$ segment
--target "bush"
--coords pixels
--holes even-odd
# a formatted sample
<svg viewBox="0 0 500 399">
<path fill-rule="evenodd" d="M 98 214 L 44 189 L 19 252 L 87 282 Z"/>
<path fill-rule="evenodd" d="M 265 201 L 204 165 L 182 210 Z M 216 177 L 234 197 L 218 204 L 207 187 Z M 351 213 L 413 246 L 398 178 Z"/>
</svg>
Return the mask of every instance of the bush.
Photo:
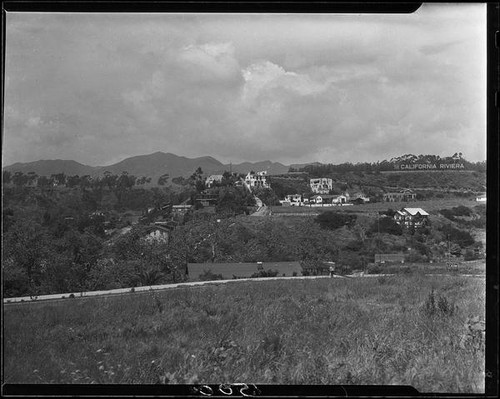
<svg viewBox="0 0 500 399">
<path fill-rule="evenodd" d="M 403 231 L 401 226 L 393 219 L 389 217 L 383 217 L 375 221 L 374 222 L 371 227 L 370 230 L 371 233 L 385 233 L 393 235 L 402 235 Z"/>
<path fill-rule="evenodd" d="M 252 278 L 267 277 L 275 277 L 278 275 L 278 271 L 269 269 L 268 271 L 261 270 L 258 272 L 251 275 Z"/>
<path fill-rule="evenodd" d="M 331 230 L 339 228 L 345 226 L 352 226 L 356 220 L 357 216 L 352 214 L 340 213 L 329 211 L 320 214 L 314 219 L 322 228 Z"/>
<path fill-rule="evenodd" d="M 379 274 L 383 272 L 383 270 L 381 266 L 377 264 L 372 264 L 368 266 L 367 269 L 368 274 Z"/>
<path fill-rule="evenodd" d="M 471 234 L 469 232 L 458 229 L 450 225 L 446 225 L 441 228 L 441 231 L 448 237 L 451 242 L 455 243 L 461 247 L 467 247 L 473 245 L 475 241 Z"/>
<path fill-rule="evenodd" d="M 204 270 L 204 272 L 203 273 L 199 275 L 199 280 L 202 281 L 208 281 L 219 280 L 223 280 L 223 278 L 222 274 L 216 274 L 214 273 L 210 270 Z"/>
<path fill-rule="evenodd" d="M 464 260 L 467 261 L 478 259 L 478 257 L 473 250 L 469 249 L 468 248 L 465 252 L 464 256 Z"/>
<path fill-rule="evenodd" d="M 429 317 L 436 315 L 452 316 L 456 310 L 456 306 L 449 300 L 444 296 L 440 295 L 436 295 L 432 289 L 421 308 L 422 313 Z"/>
</svg>

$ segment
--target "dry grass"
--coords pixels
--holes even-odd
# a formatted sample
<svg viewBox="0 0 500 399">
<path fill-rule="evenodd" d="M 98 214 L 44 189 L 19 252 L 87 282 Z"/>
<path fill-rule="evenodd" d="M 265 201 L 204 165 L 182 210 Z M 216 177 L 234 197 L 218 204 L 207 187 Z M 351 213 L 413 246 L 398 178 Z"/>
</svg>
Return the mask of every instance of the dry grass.
<svg viewBox="0 0 500 399">
<path fill-rule="evenodd" d="M 464 340 L 467 329 L 465 323 L 468 317 L 478 315 L 484 320 L 485 289 L 483 279 L 456 277 L 433 279 L 416 272 L 393 277 L 245 282 L 116 297 L 68 300 L 60 303 L 9 305 L 4 308 L 4 383 L 11 383 L 213 383 L 241 381 L 257 383 L 300 384 L 409 384 L 422 391 L 459 392 L 481 392 L 483 388 L 484 350 L 482 343 Z M 425 310 L 431 292 L 454 308 L 453 312 L 430 313 Z"/>
</svg>

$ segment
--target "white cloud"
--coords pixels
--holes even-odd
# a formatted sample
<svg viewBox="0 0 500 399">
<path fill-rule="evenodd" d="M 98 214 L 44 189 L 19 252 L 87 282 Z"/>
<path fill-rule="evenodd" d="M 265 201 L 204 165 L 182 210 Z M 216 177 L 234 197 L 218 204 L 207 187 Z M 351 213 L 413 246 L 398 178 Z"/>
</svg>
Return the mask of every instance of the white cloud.
<svg viewBox="0 0 500 399">
<path fill-rule="evenodd" d="M 181 62 L 194 73 L 198 74 L 199 78 L 232 79 L 239 77 L 240 69 L 238 62 L 235 58 L 235 50 L 232 43 L 206 43 L 198 45 L 191 44 L 183 48 L 179 57 Z"/>
<path fill-rule="evenodd" d="M 284 68 L 269 61 L 260 61 L 249 66 L 243 70 L 243 75 L 245 82 L 242 95 L 243 101 L 249 104 L 258 99 L 261 94 L 270 92 L 277 89 L 285 89 L 291 94 L 305 96 L 320 93 L 324 91 L 328 88 L 328 84 L 318 82 L 313 80 L 308 75 L 284 70 Z"/>
</svg>

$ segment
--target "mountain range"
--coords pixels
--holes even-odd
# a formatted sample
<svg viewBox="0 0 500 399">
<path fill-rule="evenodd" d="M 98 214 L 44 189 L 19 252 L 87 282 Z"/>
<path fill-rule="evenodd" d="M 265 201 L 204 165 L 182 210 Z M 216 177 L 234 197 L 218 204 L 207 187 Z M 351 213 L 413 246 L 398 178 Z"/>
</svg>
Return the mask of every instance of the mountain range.
<svg viewBox="0 0 500 399">
<path fill-rule="evenodd" d="M 278 162 L 267 161 L 255 162 L 247 162 L 236 164 L 224 164 L 210 156 L 191 158 L 176 155 L 171 153 L 156 152 L 148 155 L 134 156 L 108 166 L 91 166 L 82 164 L 72 160 L 43 160 L 26 163 L 17 163 L 4 167 L 3 170 L 13 173 L 20 172 L 25 174 L 33 172 L 40 176 L 49 176 L 54 174 L 63 173 L 67 175 L 85 175 L 96 176 L 103 175 L 107 170 L 113 174 L 120 174 L 125 171 L 132 175 L 139 177 L 143 176 L 150 177 L 154 183 L 162 175 L 168 173 L 171 178 L 180 176 L 189 177 L 200 166 L 205 175 L 221 174 L 225 171 L 230 171 L 241 173 L 247 173 L 251 171 L 267 171 L 269 175 L 274 175 L 287 173 L 290 167 L 298 168 L 304 165 L 284 165 Z"/>
</svg>

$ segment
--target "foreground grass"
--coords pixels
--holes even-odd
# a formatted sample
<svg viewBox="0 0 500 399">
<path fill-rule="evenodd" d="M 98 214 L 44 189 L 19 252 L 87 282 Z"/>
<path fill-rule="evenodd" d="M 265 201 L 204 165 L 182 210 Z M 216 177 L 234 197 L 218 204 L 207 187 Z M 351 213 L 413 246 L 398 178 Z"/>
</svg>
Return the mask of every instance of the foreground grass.
<svg viewBox="0 0 500 399">
<path fill-rule="evenodd" d="M 482 342 L 464 340 L 467 317 L 479 315 L 484 321 L 484 279 L 453 277 L 429 278 L 418 273 L 361 279 L 336 279 L 241 282 L 225 285 L 180 289 L 158 293 L 135 294 L 119 297 L 76 299 L 50 304 L 38 303 L 6 306 L 4 310 L 4 383 L 11 383 L 213 383 L 242 381 L 256 383 L 303 384 L 409 384 L 422 391 L 459 392 L 479 392 L 483 389 L 484 349 Z M 440 312 L 422 311 L 431 291 L 453 305 Z"/>
</svg>

